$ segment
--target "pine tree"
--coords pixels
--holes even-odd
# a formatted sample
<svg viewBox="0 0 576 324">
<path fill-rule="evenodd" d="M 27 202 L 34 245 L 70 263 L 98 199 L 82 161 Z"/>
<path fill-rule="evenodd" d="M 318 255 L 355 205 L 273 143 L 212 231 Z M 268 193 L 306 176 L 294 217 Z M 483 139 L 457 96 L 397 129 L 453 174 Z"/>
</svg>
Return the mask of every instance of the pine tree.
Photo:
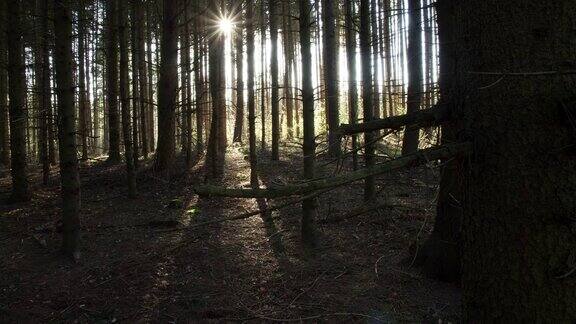
<svg viewBox="0 0 576 324">
<path fill-rule="evenodd" d="M 25 66 L 23 48 L 23 32 L 22 0 L 10 0 L 7 2 L 8 24 L 7 29 L 8 61 L 9 93 L 10 146 L 11 154 L 11 162 L 12 192 L 10 200 L 14 202 L 28 201 L 31 196 L 29 190 L 27 171 L 26 131 L 27 117 L 25 104 L 26 96 L 26 85 Z"/>
<path fill-rule="evenodd" d="M 76 111 L 74 105 L 75 90 L 73 86 L 72 73 L 73 60 L 72 49 L 72 21 L 71 4 L 69 0 L 55 0 L 54 17 L 55 51 L 54 53 L 58 103 L 58 123 L 60 163 L 60 168 L 62 187 L 62 195 L 63 211 L 62 215 L 63 227 L 63 235 L 62 252 L 66 255 L 78 260 L 79 256 L 80 228 L 80 185 L 78 169 L 78 161 L 76 147 Z"/>
</svg>

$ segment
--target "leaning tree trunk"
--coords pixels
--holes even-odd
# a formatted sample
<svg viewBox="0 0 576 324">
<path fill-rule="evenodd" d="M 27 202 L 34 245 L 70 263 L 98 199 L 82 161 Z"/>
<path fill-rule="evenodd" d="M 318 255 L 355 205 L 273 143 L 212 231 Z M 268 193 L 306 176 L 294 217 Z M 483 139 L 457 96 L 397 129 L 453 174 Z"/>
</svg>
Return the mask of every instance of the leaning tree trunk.
<svg viewBox="0 0 576 324">
<path fill-rule="evenodd" d="M 337 13 L 338 1 L 332 0 L 322 0 L 323 44 L 323 68 L 326 90 L 325 102 L 327 107 L 328 131 L 328 154 L 333 157 L 337 157 L 341 155 L 340 138 L 336 131 L 340 124 L 339 113 L 339 91 L 338 80 L 339 76 L 338 71 L 338 57 L 339 59 L 338 42 L 339 36 L 337 32 L 338 15 Z"/>
<path fill-rule="evenodd" d="M 407 114 L 414 113 L 420 109 L 422 98 L 422 44 L 421 21 L 421 9 L 420 0 L 408 0 L 409 7 L 408 8 L 410 21 L 408 39 L 409 37 L 408 52 L 408 95 Z M 412 153 L 418 149 L 419 139 L 419 129 L 405 130 L 402 149 L 402 155 Z"/>
<path fill-rule="evenodd" d="M 314 179 L 315 175 L 314 169 L 315 161 L 315 145 L 314 104 L 314 96 L 312 84 L 311 52 L 310 19 L 311 10 L 309 0 L 299 0 L 300 24 L 300 37 L 302 64 L 302 87 L 304 139 L 303 147 L 304 163 L 304 178 L 309 180 Z M 301 229 L 302 239 L 305 245 L 310 246 L 315 245 L 316 239 L 314 221 L 315 223 L 316 206 L 316 202 L 314 198 L 303 199 L 302 205 L 303 211 Z"/>
<path fill-rule="evenodd" d="M 118 103 L 118 37 L 117 12 L 118 0 L 107 0 L 106 3 L 106 56 L 106 79 L 108 119 L 108 160 L 113 163 L 120 163 L 120 129 Z"/>
<path fill-rule="evenodd" d="M 178 17 L 177 6 L 175 2 L 170 0 L 163 0 L 163 10 L 161 52 L 160 75 L 158 90 L 158 99 L 159 103 L 158 112 L 158 141 L 155 168 L 159 170 L 167 170 L 173 166 L 175 159 L 175 113 L 178 81 L 177 66 L 178 46 L 177 25 Z"/>
<path fill-rule="evenodd" d="M 136 198 L 135 160 L 137 159 L 133 152 L 133 147 L 131 126 L 130 122 L 131 118 L 129 85 L 130 83 L 129 77 L 128 54 L 129 50 L 128 45 L 129 34 L 127 3 L 121 0 L 118 10 L 119 16 L 118 22 L 119 28 L 120 52 L 120 97 L 122 117 L 121 118 L 124 147 L 125 160 L 127 172 L 128 196 L 131 198 Z M 134 78 L 132 81 L 136 82 Z"/>
<path fill-rule="evenodd" d="M 475 152 L 464 171 L 467 181 L 463 228 L 464 247 L 463 262 L 463 288 L 464 322 L 573 322 L 576 317 L 576 283 L 574 276 L 576 253 L 575 217 L 576 163 L 574 156 L 574 112 L 576 93 L 576 77 L 574 70 L 576 3 L 572 0 L 543 1 L 527 0 L 519 2 L 494 0 L 478 1 L 466 0 L 455 3 L 454 25 L 459 56 L 455 92 L 465 113 L 465 134 L 473 141 Z"/>
<path fill-rule="evenodd" d="M 79 257 L 80 226 L 80 186 L 76 145 L 76 113 L 74 105 L 75 90 L 73 86 L 72 73 L 73 60 L 72 51 L 72 21 L 71 4 L 69 0 L 55 0 L 54 12 L 55 52 L 54 51 L 58 101 L 58 124 L 61 180 L 62 184 L 62 194 L 63 212 L 62 216 L 63 226 L 63 240 L 62 249 L 63 253 L 76 259 Z"/>
<path fill-rule="evenodd" d="M 10 145 L 11 155 L 11 165 L 12 187 L 11 201 L 15 202 L 26 201 L 30 199 L 27 172 L 26 131 L 27 117 L 25 104 L 26 94 L 26 83 L 23 39 L 22 8 L 22 0 L 9 0 L 7 4 L 8 22 L 7 30 L 8 60 L 9 92 Z"/>
<path fill-rule="evenodd" d="M 361 0 L 360 5 L 360 40 L 361 62 L 362 66 L 361 71 L 363 86 L 362 90 L 363 104 L 363 116 L 364 122 L 370 122 L 373 118 L 372 78 L 371 61 L 371 51 L 370 44 L 371 40 L 370 15 L 370 0 Z M 370 167 L 374 165 L 375 161 L 375 154 L 374 135 L 371 131 L 364 134 L 365 156 L 365 163 L 366 167 Z M 375 181 L 374 177 L 369 177 L 365 179 L 364 198 L 365 201 L 372 201 L 375 197 Z"/>
</svg>

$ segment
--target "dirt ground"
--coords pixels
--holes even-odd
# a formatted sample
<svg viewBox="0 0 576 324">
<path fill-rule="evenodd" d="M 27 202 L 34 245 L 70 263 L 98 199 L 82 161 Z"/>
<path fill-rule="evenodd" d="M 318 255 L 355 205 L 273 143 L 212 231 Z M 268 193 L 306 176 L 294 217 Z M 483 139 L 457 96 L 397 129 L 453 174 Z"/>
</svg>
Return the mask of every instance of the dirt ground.
<svg viewBox="0 0 576 324">
<path fill-rule="evenodd" d="M 190 172 L 184 172 L 183 163 L 169 180 L 148 170 L 141 171 L 138 178 L 139 198 L 131 200 L 126 197 L 123 165 L 111 166 L 97 160 L 81 167 L 82 197 L 82 258 L 75 263 L 60 256 L 59 208 L 60 204 L 58 170 L 54 168 L 49 187 L 41 187 L 39 174 L 32 174 L 34 196 L 31 203 L 15 205 L 0 204 L 0 322 L 75 322 L 79 323 L 150 322 L 174 323 L 183 322 L 274 322 L 278 321 L 395 323 L 400 322 L 458 322 L 460 310 L 460 289 L 456 286 L 425 278 L 405 260 L 409 243 L 428 234 L 434 214 L 434 200 L 437 189 L 438 171 L 425 167 L 387 174 L 378 178 L 380 208 L 363 214 L 362 183 L 353 184 L 322 196 L 318 201 L 319 247 L 312 253 L 305 253 L 301 247 L 299 233 L 300 205 L 294 205 L 265 216 L 260 215 L 242 220 L 198 226 L 194 224 L 237 215 L 283 202 L 212 198 L 200 198 L 193 194 L 193 187 L 203 182 L 201 162 Z M 273 163 L 265 153 L 260 156 L 259 167 L 262 186 L 279 186 L 301 177 L 301 156 L 286 147 L 282 161 Z M 249 171 L 243 147 L 230 147 L 223 186 L 245 187 L 249 182 Z M 9 171 L 3 170 L 0 175 L 0 199 L 5 202 L 10 190 Z M 322 169 L 321 176 L 330 176 L 335 169 L 331 165 Z M 344 165 L 341 173 L 351 167 Z"/>
</svg>

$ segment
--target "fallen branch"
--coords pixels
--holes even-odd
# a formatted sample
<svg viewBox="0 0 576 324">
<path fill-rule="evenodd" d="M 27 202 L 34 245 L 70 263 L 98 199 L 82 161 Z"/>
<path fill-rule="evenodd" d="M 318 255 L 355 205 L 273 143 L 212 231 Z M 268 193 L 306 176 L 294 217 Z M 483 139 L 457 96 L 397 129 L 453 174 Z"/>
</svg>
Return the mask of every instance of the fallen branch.
<svg viewBox="0 0 576 324">
<path fill-rule="evenodd" d="M 461 154 L 466 154 L 470 152 L 472 148 L 470 143 L 453 143 L 438 147 L 418 151 L 412 154 L 407 155 L 367 168 L 334 177 L 321 179 L 300 184 L 290 185 L 274 188 L 240 189 L 231 189 L 208 185 L 200 186 L 195 188 L 195 192 L 201 196 L 211 196 L 237 198 L 266 198 L 270 199 L 298 195 L 304 195 L 316 191 L 345 185 L 368 177 L 382 174 L 394 170 L 424 164 L 430 161 L 442 159 L 448 159 Z"/>
<path fill-rule="evenodd" d="M 338 132 L 341 135 L 350 135 L 367 132 L 371 132 L 383 129 L 389 129 L 398 130 L 407 127 L 410 129 L 414 129 L 437 126 L 449 118 L 449 111 L 445 105 L 438 105 L 432 108 L 424 110 L 420 110 L 414 113 L 370 121 L 365 123 L 355 124 L 343 124 L 339 127 Z"/>
</svg>

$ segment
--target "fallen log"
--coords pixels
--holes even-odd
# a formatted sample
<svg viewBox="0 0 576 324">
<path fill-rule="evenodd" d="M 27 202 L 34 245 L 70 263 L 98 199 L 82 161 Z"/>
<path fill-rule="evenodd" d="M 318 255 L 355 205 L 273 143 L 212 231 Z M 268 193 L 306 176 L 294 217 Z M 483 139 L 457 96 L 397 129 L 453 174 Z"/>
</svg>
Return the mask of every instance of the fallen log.
<svg viewBox="0 0 576 324">
<path fill-rule="evenodd" d="M 437 105 L 429 109 L 421 110 L 414 113 L 390 117 L 382 119 L 378 119 L 364 123 L 354 124 L 342 124 L 337 131 L 341 136 L 375 131 L 385 129 L 399 130 L 405 127 L 409 129 L 413 129 L 437 126 L 449 119 L 449 109 L 444 105 Z"/>
<path fill-rule="evenodd" d="M 270 199 L 298 195 L 304 195 L 311 192 L 345 185 L 368 177 L 382 174 L 390 171 L 427 163 L 431 161 L 443 159 L 448 159 L 458 155 L 471 153 L 472 145 L 467 142 L 465 143 L 452 143 L 433 148 L 421 150 L 377 165 L 334 177 L 321 179 L 299 184 L 270 188 L 242 189 L 225 188 L 209 185 L 198 186 L 193 190 L 200 196 L 228 197 L 233 198 L 266 198 Z"/>
</svg>

